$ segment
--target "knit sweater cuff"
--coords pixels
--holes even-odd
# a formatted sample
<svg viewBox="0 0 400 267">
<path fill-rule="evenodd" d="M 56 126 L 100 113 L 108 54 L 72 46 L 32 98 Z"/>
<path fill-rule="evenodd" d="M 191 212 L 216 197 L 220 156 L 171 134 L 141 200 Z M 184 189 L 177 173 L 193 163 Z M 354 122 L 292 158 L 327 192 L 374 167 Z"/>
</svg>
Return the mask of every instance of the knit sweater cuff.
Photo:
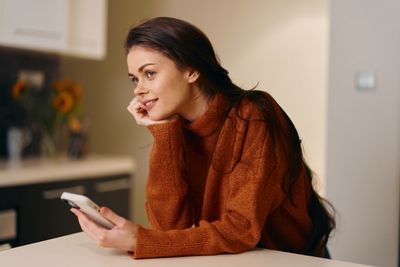
<svg viewBox="0 0 400 267">
<path fill-rule="evenodd" d="M 139 259 L 146 258 L 163 257 L 178 256 L 193 255 L 214 254 L 219 251 L 211 251 L 209 241 L 209 235 L 202 233 L 195 233 L 191 232 L 194 228 L 179 230 L 162 231 L 153 229 L 146 229 L 142 227 L 138 227 L 136 236 L 137 240 L 135 252 L 132 258 Z"/>
<path fill-rule="evenodd" d="M 176 131 L 180 130 L 182 126 L 182 122 L 179 120 L 172 120 L 174 121 L 163 123 L 157 124 L 153 124 L 146 127 L 149 129 L 153 136 L 156 140 L 164 139 L 169 136 L 170 135 L 168 135 L 170 131 Z"/>
<path fill-rule="evenodd" d="M 136 234 L 136 241 L 137 239 L 136 248 L 134 254 L 131 256 L 135 259 L 147 258 L 154 257 L 154 255 L 162 255 L 163 253 L 162 254 L 163 247 L 159 246 L 152 246 L 148 244 L 151 239 L 151 233 L 150 235 L 151 230 L 143 228 L 142 226 L 138 225 L 138 226 Z"/>
</svg>

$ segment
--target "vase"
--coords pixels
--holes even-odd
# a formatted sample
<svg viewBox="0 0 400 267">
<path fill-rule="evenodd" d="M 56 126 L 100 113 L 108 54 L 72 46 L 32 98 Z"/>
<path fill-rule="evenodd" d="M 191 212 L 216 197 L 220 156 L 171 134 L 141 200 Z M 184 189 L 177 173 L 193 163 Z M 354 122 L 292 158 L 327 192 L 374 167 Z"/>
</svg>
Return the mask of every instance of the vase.
<svg viewBox="0 0 400 267">
<path fill-rule="evenodd" d="M 78 132 L 72 133 L 72 131 L 69 135 L 68 146 L 68 157 L 72 159 L 77 159 L 81 158 L 86 155 L 87 149 L 87 138 L 85 133 L 83 132 Z"/>
<path fill-rule="evenodd" d="M 53 132 L 43 131 L 42 134 L 41 148 L 42 152 L 42 157 L 47 158 L 58 158 L 62 157 L 66 155 L 66 137 L 67 139 L 66 133 L 63 127 L 62 128 L 61 126 L 56 128 Z"/>
<path fill-rule="evenodd" d="M 42 157 L 47 158 L 52 158 L 56 157 L 57 153 L 57 147 L 54 140 L 51 135 L 47 134 L 43 134 L 42 136 L 41 143 L 41 153 Z"/>
<path fill-rule="evenodd" d="M 16 127 L 12 127 L 8 129 L 7 134 L 7 147 L 9 160 L 12 162 L 16 162 L 21 160 L 22 156 L 23 149 L 29 144 L 31 140 L 31 136 L 29 131 L 23 128 Z"/>
</svg>

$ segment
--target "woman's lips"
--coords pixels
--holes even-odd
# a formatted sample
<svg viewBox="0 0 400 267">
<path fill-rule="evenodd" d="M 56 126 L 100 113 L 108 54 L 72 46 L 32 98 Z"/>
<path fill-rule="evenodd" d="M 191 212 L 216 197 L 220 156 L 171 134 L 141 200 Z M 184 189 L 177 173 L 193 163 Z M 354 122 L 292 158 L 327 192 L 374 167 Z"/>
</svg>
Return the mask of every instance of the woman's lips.
<svg viewBox="0 0 400 267">
<path fill-rule="evenodd" d="M 145 107 L 145 110 L 148 111 L 153 107 L 158 99 L 154 99 L 147 101 L 143 103 Z"/>
</svg>

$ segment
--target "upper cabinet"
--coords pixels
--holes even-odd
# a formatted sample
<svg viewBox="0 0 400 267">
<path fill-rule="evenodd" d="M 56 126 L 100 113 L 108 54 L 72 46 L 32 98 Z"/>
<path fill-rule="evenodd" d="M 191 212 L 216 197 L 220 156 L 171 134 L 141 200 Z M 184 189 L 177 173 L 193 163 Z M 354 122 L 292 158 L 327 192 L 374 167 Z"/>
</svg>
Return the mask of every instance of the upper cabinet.
<svg viewBox="0 0 400 267">
<path fill-rule="evenodd" d="M 68 0 L 2 0 L 1 17 L 1 41 L 4 45 L 37 49 L 46 50 L 60 51 L 65 49 L 67 44 L 68 36 L 69 5 Z"/>
<path fill-rule="evenodd" d="M 106 53 L 107 5 L 107 0 L 0 0 L 0 45 L 10 47 L 44 51 L 95 59 L 103 59 Z"/>
<path fill-rule="evenodd" d="M 69 4 L 70 12 L 69 31 L 70 33 L 67 48 L 67 54 L 91 58 L 101 59 L 105 57 L 106 51 L 107 14 L 107 0 L 70 0 L 70 6 Z"/>
</svg>

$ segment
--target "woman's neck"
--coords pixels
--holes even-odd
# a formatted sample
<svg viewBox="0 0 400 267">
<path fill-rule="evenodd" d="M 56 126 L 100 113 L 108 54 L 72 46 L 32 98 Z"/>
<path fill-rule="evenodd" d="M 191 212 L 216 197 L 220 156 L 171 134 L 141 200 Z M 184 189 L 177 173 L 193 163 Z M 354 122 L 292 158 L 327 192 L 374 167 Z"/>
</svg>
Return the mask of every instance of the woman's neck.
<svg viewBox="0 0 400 267">
<path fill-rule="evenodd" d="M 192 122 L 203 115 L 207 110 L 208 108 L 208 103 L 210 98 L 207 96 L 197 88 L 193 90 L 193 94 L 188 102 L 186 103 L 184 111 L 180 114 L 184 119 L 190 122 Z"/>
</svg>

